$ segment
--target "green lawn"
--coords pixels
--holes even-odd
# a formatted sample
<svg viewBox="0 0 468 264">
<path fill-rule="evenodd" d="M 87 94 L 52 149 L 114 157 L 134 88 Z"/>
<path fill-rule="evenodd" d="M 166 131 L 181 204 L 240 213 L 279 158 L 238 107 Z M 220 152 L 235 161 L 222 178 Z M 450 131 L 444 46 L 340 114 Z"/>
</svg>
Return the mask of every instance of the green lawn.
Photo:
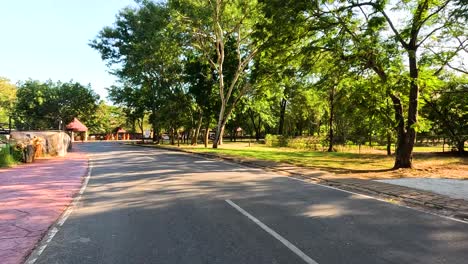
<svg viewBox="0 0 468 264">
<path fill-rule="evenodd" d="M 281 147 L 268 147 L 262 144 L 258 144 L 245 142 L 227 142 L 216 149 L 206 148 L 202 145 L 196 146 L 184 145 L 180 145 L 180 148 L 195 152 L 214 153 L 224 156 L 280 162 L 293 164 L 299 166 L 311 167 L 335 173 L 335 177 L 348 178 L 352 177 L 369 179 L 374 178 L 426 177 L 464 179 L 468 179 L 468 157 L 458 157 L 445 153 L 432 153 L 442 150 L 438 147 L 415 147 L 414 158 L 413 163 L 416 169 L 412 170 L 404 170 L 390 171 L 394 163 L 394 156 L 387 156 L 385 148 L 373 147 L 361 147 L 360 152 L 352 148 L 347 151 L 339 152 L 331 152 L 303 150 Z M 166 144 L 163 147 L 178 147 Z"/>
<path fill-rule="evenodd" d="M 260 144 L 253 144 L 249 147 L 249 143 L 230 143 L 222 145 L 219 149 L 205 148 L 201 146 L 194 147 L 181 144 L 181 148 L 197 152 L 215 153 L 228 156 L 258 159 L 272 161 L 289 163 L 300 166 L 305 166 L 323 169 L 337 173 L 354 173 L 374 171 L 384 171 L 392 168 L 394 161 L 394 156 L 387 156 L 385 151 L 374 148 L 366 154 L 363 147 L 361 154 L 354 152 L 330 152 L 302 150 L 287 148 L 268 147 Z M 438 168 L 448 168 L 452 166 L 467 166 L 467 158 L 456 157 L 448 155 L 439 155 L 427 153 L 435 151 L 437 148 L 420 147 L 416 147 L 414 161 L 415 167 L 422 170 Z"/>
<path fill-rule="evenodd" d="M 302 150 L 287 148 L 280 148 L 268 147 L 260 145 L 254 145 L 250 147 L 239 144 L 228 144 L 216 149 L 200 147 L 182 146 L 182 148 L 189 149 L 196 152 L 201 152 L 214 153 L 236 157 L 252 158 L 271 161 L 290 163 L 301 166 L 307 166 L 338 171 L 353 170 L 379 170 L 391 168 L 393 164 L 393 158 L 378 154 L 364 154 L 341 152 L 325 152 Z"/>
</svg>

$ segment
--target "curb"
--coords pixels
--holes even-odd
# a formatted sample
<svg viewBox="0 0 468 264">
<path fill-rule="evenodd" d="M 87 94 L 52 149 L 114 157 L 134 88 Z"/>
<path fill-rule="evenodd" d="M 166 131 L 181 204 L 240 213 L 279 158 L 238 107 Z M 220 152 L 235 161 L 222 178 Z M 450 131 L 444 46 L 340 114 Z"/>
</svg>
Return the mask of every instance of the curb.
<svg viewBox="0 0 468 264">
<path fill-rule="evenodd" d="M 249 167 L 260 168 L 267 171 L 278 172 L 287 176 L 296 178 L 314 183 L 328 186 L 348 191 L 351 191 L 377 198 L 383 199 L 384 201 L 401 205 L 446 217 L 454 218 L 456 220 L 468 223 L 468 202 L 461 199 L 456 199 L 448 198 L 452 201 L 459 202 L 458 205 L 448 206 L 440 203 L 429 201 L 424 201 L 413 198 L 405 193 L 401 194 L 397 194 L 386 191 L 381 191 L 363 186 L 357 186 L 353 184 L 347 184 L 340 181 L 325 179 L 318 177 L 310 176 L 298 173 L 271 167 L 265 166 L 250 160 L 249 161 L 238 158 L 228 157 L 216 154 L 208 153 L 201 153 L 183 149 L 163 146 L 159 145 L 149 145 L 127 144 L 126 145 L 160 149 L 181 152 L 212 159 L 218 159 L 243 165 Z M 427 191 L 423 191 L 407 187 L 403 188 L 423 193 L 428 193 Z M 447 200 L 447 196 L 436 194 L 442 200 Z M 291 164 L 291 166 L 298 167 L 296 166 Z M 436 200 L 440 199 L 432 199 Z"/>
<path fill-rule="evenodd" d="M 92 165 L 92 160 L 88 157 L 88 168 L 83 180 L 82 185 L 79 191 L 75 193 L 72 201 L 65 209 L 55 222 L 51 225 L 42 238 L 36 245 L 29 255 L 25 258 L 24 264 L 34 264 L 60 229 L 71 214 L 81 199 L 82 195 L 87 187 L 91 174 L 93 166 Z"/>
</svg>

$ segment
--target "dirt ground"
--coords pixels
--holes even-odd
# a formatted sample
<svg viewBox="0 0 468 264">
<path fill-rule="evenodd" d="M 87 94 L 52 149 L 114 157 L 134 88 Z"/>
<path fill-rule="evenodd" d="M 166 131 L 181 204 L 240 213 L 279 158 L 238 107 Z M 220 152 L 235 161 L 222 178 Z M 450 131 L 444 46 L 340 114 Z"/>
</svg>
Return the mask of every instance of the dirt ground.
<svg viewBox="0 0 468 264">
<path fill-rule="evenodd" d="M 382 170 L 372 170 L 365 172 L 335 172 L 326 178 L 348 178 L 371 179 L 384 179 L 407 178 L 438 178 L 455 179 L 468 180 L 468 157 L 459 157 L 453 156 L 449 153 L 428 153 L 421 152 L 413 154 L 415 155 L 414 169 Z"/>
</svg>

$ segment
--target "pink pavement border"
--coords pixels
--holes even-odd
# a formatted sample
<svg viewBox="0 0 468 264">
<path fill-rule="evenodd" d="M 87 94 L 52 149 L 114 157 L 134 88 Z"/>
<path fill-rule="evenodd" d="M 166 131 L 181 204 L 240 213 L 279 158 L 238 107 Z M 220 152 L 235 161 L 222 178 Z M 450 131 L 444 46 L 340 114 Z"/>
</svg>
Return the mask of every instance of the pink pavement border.
<svg viewBox="0 0 468 264">
<path fill-rule="evenodd" d="M 82 152 L 76 150 L 63 157 L 59 157 L 48 159 L 41 159 L 31 164 L 25 164 L 6 169 L 0 169 L 0 259 L 2 264 L 14 264 L 23 263 L 25 259 L 48 230 L 72 201 L 74 196 L 78 193 L 88 169 L 88 157 Z"/>
</svg>

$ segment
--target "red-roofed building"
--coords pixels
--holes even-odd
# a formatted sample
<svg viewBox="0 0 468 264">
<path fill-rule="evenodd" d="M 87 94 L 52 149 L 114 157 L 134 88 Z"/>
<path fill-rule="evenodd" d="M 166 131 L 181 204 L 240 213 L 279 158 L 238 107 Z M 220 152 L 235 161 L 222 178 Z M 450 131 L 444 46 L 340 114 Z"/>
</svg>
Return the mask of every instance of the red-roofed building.
<svg viewBox="0 0 468 264">
<path fill-rule="evenodd" d="M 74 132 L 78 132 L 82 133 L 81 136 L 82 141 L 87 141 L 87 134 L 88 128 L 76 118 L 74 118 L 73 121 L 66 125 L 66 129 L 67 131 L 71 131 L 71 137 L 73 142 L 74 140 Z"/>
</svg>

